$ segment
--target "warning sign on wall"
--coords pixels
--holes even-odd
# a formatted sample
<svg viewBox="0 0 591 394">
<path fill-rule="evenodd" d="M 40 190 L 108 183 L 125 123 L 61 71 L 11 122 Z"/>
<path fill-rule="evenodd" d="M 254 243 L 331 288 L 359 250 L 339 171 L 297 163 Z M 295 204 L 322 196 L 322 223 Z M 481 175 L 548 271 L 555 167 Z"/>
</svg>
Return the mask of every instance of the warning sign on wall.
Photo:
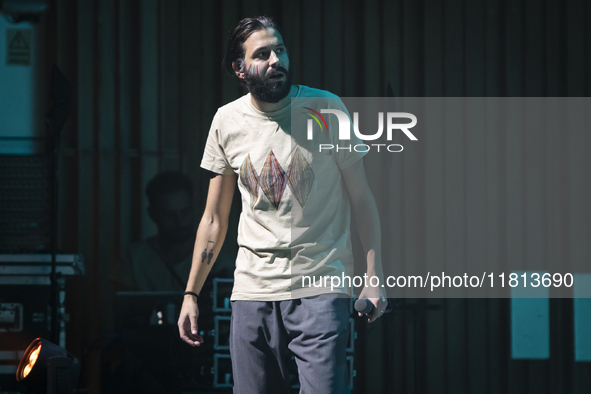
<svg viewBox="0 0 591 394">
<path fill-rule="evenodd" d="M 7 42 L 6 53 L 7 65 L 22 65 L 26 66 L 30 65 L 31 55 L 31 29 L 7 29 Z"/>
</svg>

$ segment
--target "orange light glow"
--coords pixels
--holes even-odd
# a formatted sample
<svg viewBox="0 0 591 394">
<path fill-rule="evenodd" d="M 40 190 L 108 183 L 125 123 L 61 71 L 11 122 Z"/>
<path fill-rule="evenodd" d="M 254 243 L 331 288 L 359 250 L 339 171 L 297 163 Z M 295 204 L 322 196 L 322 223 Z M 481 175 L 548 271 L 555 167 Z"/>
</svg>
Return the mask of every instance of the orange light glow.
<svg viewBox="0 0 591 394">
<path fill-rule="evenodd" d="M 37 348 L 30 355 L 28 363 L 24 370 L 23 374 L 23 378 L 24 378 L 29 374 L 36 362 L 41 349 L 41 344 L 39 344 Z"/>
<path fill-rule="evenodd" d="M 41 340 L 38 338 L 32 343 L 26 351 L 21 361 L 17 370 L 17 380 L 21 381 L 29 375 L 37 361 L 41 350 L 42 344 Z M 27 364 L 23 367 L 25 359 Z"/>
</svg>

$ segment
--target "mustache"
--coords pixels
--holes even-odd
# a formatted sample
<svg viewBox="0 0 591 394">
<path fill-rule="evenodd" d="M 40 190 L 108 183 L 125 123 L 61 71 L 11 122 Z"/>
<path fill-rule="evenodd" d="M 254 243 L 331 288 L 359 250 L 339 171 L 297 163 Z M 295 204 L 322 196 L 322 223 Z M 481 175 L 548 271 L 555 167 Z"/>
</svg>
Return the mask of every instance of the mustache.
<svg viewBox="0 0 591 394">
<path fill-rule="evenodd" d="M 270 77 L 282 75 L 282 74 L 287 76 L 288 72 L 284 67 L 280 66 L 278 67 L 272 71 L 270 71 L 267 75 L 267 77 Z"/>
</svg>

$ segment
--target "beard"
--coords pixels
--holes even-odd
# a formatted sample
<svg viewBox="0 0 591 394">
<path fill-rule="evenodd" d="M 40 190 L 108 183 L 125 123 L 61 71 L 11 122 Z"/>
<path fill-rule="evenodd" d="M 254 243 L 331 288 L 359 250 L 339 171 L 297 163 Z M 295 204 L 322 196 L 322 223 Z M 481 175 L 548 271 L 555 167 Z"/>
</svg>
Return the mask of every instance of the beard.
<svg viewBox="0 0 591 394">
<path fill-rule="evenodd" d="M 289 94 L 291 87 L 292 72 L 291 67 L 289 71 L 282 67 L 278 67 L 277 69 L 266 76 L 262 78 L 261 76 L 252 74 L 246 74 L 244 78 L 244 82 L 247 88 L 254 98 L 260 101 L 271 103 L 277 103 Z M 274 75 L 279 75 L 281 71 L 285 76 L 285 80 L 275 81 L 271 79 Z"/>
</svg>

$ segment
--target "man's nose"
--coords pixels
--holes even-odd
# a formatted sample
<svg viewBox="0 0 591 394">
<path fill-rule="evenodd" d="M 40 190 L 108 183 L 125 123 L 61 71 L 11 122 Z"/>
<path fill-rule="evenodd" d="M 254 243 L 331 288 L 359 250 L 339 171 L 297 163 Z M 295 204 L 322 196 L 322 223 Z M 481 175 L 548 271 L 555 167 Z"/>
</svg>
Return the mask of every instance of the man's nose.
<svg viewBox="0 0 591 394">
<path fill-rule="evenodd" d="M 269 59 L 269 65 L 274 65 L 280 62 L 277 56 L 274 51 L 271 51 Z"/>
</svg>

